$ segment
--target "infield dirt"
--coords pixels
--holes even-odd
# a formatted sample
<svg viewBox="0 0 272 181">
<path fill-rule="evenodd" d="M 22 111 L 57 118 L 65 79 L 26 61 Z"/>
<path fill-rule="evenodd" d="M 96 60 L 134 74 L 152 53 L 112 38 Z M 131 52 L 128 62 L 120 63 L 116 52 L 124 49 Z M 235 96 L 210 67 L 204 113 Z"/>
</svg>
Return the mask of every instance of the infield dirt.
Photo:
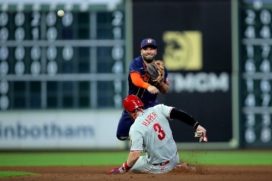
<svg viewBox="0 0 272 181">
<path fill-rule="evenodd" d="M 146 181 L 154 180 L 159 181 L 171 181 L 175 180 L 184 181 L 240 181 L 266 181 L 272 179 L 272 166 L 198 166 L 196 172 L 191 172 L 181 169 L 177 169 L 173 171 L 166 174 L 159 174 L 155 175 L 151 174 L 138 174 L 128 173 L 120 175 L 112 175 L 108 174 L 109 170 L 114 167 L 104 166 L 94 167 L 90 166 L 70 167 L 53 167 L 0 167 L 0 170 L 13 171 L 22 171 L 35 173 L 37 175 L 29 176 L 20 176 L 16 177 L 0 178 L 0 180 L 23 181 L 88 181 L 92 180 L 95 181 L 131 181 L 129 180 Z"/>
</svg>

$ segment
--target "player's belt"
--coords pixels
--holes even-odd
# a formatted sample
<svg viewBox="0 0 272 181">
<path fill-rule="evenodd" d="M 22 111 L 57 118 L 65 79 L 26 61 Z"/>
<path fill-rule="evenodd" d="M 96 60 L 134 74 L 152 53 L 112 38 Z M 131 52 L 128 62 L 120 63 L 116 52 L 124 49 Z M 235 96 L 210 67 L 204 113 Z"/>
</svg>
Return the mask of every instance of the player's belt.
<svg viewBox="0 0 272 181">
<path fill-rule="evenodd" d="M 170 161 L 169 160 L 159 163 L 152 164 L 152 165 L 156 166 L 160 165 L 158 166 L 163 166 L 167 165 Z"/>
</svg>

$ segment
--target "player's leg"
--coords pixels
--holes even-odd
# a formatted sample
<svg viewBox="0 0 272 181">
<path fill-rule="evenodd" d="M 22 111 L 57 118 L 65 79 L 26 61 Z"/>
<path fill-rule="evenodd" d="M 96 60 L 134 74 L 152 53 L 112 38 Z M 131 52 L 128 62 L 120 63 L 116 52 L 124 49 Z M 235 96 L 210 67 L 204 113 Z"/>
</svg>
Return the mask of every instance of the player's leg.
<svg viewBox="0 0 272 181">
<path fill-rule="evenodd" d="M 118 139 L 124 141 L 122 140 L 127 140 L 129 136 L 129 130 L 131 126 L 133 123 L 133 121 L 129 114 L 125 111 L 123 111 L 123 112 L 120 119 L 118 124 L 117 131 L 116 135 Z"/>
<path fill-rule="evenodd" d="M 130 170 L 131 172 L 138 173 L 148 173 L 157 174 L 166 173 L 174 169 L 179 162 L 179 157 L 178 155 L 169 161 L 170 162 L 164 165 L 153 165 L 148 162 L 148 160 L 147 155 L 142 155 L 144 156 L 140 156 L 139 158 Z"/>
</svg>

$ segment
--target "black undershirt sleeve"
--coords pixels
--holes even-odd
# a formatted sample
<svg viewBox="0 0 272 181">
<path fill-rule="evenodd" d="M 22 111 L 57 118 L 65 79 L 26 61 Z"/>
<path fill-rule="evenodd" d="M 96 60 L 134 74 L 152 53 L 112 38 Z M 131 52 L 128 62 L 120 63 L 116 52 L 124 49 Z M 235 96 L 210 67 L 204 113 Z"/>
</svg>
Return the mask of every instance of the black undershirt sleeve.
<svg viewBox="0 0 272 181">
<path fill-rule="evenodd" d="M 196 129 L 199 124 L 194 118 L 185 112 L 177 109 L 178 108 L 173 108 L 170 113 L 170 118 L 173 119 L 177 119 L 191 126 L 195 129 Z"/>
</svg>

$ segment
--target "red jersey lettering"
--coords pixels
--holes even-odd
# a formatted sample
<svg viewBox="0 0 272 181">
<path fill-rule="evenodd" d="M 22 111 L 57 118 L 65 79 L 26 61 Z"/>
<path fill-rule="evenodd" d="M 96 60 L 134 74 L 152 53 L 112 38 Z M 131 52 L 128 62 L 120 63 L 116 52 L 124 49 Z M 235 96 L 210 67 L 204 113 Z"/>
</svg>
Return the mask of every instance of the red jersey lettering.
<svg viewBox="0 0 272 181">
<path fill-rule="evenodd" d="M 145 127 L 146 126 L 150 125 L 150 123 L 151 123 L 157 118 L 157 114 L 155 112 L 151 112 L 153 113 L 150 113 L 142 123 Z"/>
</svg>

